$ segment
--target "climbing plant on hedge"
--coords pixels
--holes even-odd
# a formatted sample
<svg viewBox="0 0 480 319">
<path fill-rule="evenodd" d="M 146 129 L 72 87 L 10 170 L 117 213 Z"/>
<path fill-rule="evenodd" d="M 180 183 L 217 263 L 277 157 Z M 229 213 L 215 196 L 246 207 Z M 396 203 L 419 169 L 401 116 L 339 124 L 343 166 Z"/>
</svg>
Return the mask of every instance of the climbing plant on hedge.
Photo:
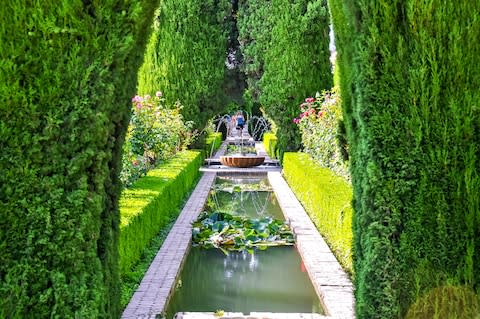
<svg viewBox="0 0 480 319">
<path fill-rule="evenodd" d="M 376 1 L 330 0 L 338 50 L 339 65 L 342 78 L 341 88 L 349 139 L 354 197 L 354 265 L 356 277 L 356 305 L 358 318 L 398 318 L 403 316 L 414 302 L 435 287 L 447 284 L 461 285 L 478 293 L 480 285 L 480 174 L 480 111 L 478 107 L 480 99 L 480 67 L 478 63 L 480 28 L 478 22 L 479 2 L 395 1 L 380 4 Z M 449 298 L 445 296 L 436 299 L 448 302 Z M 449 289 L 437 289 L 441 292 Z"/>
<path fill-rule="evenodd" d="M 144 63 L 139 71 L 139 92 L 144 95 L 159 89 L 164 92 L 167 104 L 172 104 L 179 100 L 184 106 L 182 112 L 186 120 L 194 120 L 197 128 L 203 128 L 209 118 L 221 111 L 223 94 L 221 90 L 224 78 L 227 41 L 227 29 L 226 18 L 231 8 L 230 1 L 202 0 L 161 1 L 153 26 L 153 31 L 149 41 Z"/>
<path fill-rule="evenodd" d="M 25 5 L 20 2 L 7 0 L 0 11 L 0 101 L 0 204 L 2 215 L 0 222 L 0 318 L 119 318 L 118 255 L 117 251 L 119 178 L 121 148 L 129 118 L 130 98 L 135 93 L 136 73 L 141 62 L 147 35 L 145 31 L 151 22 L 156 1 L 43 1 Z"/>
<path fill-rule="evenodd" d="M 331 88 L 332 84 L 331 66 L 329 59 L 329 14 L 326 0 L 309 1 L 305 0 L 292 2 L 287 0 L 260 1 L 256 0 L 248 0 L 240 3 L 240 9 L 244 5 L 246 9 L 244 14 L 252 13 L 252 17 L 242 18 L 241 14 L 238 22 L 241 37 L 245 39 L 246 47 L 241 50 L 247 55 L 245 60 L 249 86 L 254 85 L 250 94 L 257 95 L 266 112 L 275 122 L 278 128 L 277 137 L 281 155 L 286 149 L 297 149 L 300 144 L 299 132 L 292 120 L 297 114 L 298 106 L 305 97 L 314 95 L 316 91 Z M 253 24 L 252 28 L 249 23 Z"/>
</svg>

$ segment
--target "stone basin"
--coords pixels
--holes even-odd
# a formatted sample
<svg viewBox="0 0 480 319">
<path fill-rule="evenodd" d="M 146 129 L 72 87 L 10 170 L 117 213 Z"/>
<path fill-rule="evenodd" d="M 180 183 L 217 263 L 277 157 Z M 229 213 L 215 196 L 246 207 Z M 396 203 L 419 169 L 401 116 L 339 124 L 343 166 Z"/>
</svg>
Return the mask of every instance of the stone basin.
<svg viewBox="0 0 480 319">
<path fill-rule="evenodd" d="M 257 166 L 263 163 L 266 157 L 262 156 L 221 156 L 220 159 L 221 163 L 226 166 L 244 168 L 250 167 Z"/>
</svg>

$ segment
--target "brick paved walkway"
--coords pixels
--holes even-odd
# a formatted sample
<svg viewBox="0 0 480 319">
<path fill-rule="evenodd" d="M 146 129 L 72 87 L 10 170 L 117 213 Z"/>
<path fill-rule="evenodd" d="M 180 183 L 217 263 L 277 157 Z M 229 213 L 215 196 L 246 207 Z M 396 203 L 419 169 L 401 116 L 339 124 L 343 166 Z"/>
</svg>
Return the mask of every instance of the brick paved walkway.
<svg viewBox="0 0 480 319">
<path fill-rule="evenodd" d="M 122 318 L 127 319 L 153 319 L 165 309 L 168 298 L 175 284 L 177 276 L 180 272 L 182 264 L 187 254 L 191 238 L 191 224 L 202 210 L 216 175 L 215 173 L 204 173 L 167 237 L 152 263 L 147 271 L 138 288 L 123 313 Z"/>
<path fill-rule="evenodd" d="M 296 244 L 313 285 L 323 304 L 326 315 L 331 316 L 337 319 L 354 319 L 354 303 L 353 286 L 349 278 L 343 270 L 340 265 L 300 203 L 280 173 L 276 172 L 269 172 L 268 177 L 287 221 L 288 221 L 296 237 Z"/>
</svg>

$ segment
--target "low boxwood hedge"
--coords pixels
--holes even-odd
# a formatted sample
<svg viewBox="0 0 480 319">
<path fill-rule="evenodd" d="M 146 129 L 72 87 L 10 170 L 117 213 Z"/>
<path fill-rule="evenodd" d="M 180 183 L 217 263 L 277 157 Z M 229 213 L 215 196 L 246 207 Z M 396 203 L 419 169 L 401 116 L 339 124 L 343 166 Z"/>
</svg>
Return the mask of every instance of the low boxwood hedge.
<svg viewBox="0 0 480 319">
<path fill-rule="evenodd" d="M 300 201 L 320 232 L 327 242 L 339 261 L 348 272 L 352 273 L 352 208 L 351 204 L 352 198 L 352 186 L 342 178 L 336 175 L 328 169 L 321 167 L 311 159 L 310 155 L 303 153 L 285 153 L 283 163 L 283 175 L 296 196 Z"/>
<path fill-rule="evenodd" d="M 277 138 L 275 134 L 271 133 L 265 133 L 263 136 L 263 141 L 264 147 L 266 151 L 270 158 L 274 159 L 278 157 L 276 155 L 276 150 Z"/>
<path fill-rule="evenodd" d="M 121 274 L 125 274 L 140 258 L 145 248 L 154 237 L 170 220 L 173 215 L 179 213 L 179 206 L 199 176 L 199 168 L 204 158 L 200 151 L 182 151 L 171 159 L 166 161 L 155 169 L 148 172 L 146 176 L 140 179 L 130 188 L 123 191 L 120 200 L 120 236 L 119 245 L 120 267 Z"/>
</svg>

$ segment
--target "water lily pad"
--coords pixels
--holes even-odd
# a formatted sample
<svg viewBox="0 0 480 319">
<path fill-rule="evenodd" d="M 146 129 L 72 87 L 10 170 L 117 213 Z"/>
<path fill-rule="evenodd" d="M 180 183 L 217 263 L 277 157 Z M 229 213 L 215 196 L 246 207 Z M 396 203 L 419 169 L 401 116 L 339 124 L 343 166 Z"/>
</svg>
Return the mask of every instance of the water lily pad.
<svg viewBox="0 0 480 319">
<path fill-rule="evenodd" d="M 288 225 L 282 221 L 269 218 L 255 219 L 239 216 L 234 216 L 225 212 L 216 211 L 214 212 L 203 212 L 193 224 L 192 237 L 193 245 L 208 248 L 218 248 L 225 252 L 232 251 L 240 251 L 245 250 L 253 252 L 253 248 L 265 249 L 272 246 L 287 245 L 294 245 L 294 236 Z"/>
</svg>

